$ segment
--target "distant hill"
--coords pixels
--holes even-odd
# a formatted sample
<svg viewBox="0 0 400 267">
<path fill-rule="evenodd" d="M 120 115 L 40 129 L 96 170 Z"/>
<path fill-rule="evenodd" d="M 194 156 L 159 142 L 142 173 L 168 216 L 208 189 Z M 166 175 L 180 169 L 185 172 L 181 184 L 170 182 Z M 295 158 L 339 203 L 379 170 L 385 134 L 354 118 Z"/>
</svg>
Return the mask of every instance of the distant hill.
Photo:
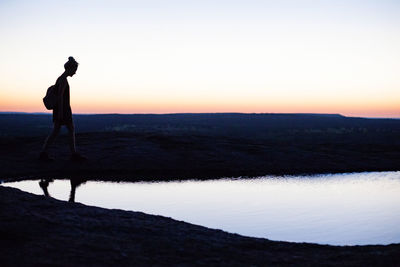
<svg viewBox="0 0 400 267">
<path fill-rule="evenodd" d="M 261 137 L 276 133 L 287 134 L 295 134 L 299 132 L 320 133 L 324 132 L 335 133 L 367 132 L 381 134 L 388 132 L 400 132 L 400 120 L 388 119 L 373 119 L 346 117 L 339 114 L 278 114 L 270 113 L 258 114 L 230 113 L 183 113 L 181 114 L 105 114 L 83 115 L 74 115 L 74 121 L 78 133 L 91 132 L 108 132 L 112 131 L 119 132 L 160 132 L 176 134 L 186 134 L 207 135 L 212 134 L 245 137 Z M 45 135 L 52 129 L 52 118 L 50 114 L 6 113 L 1 113 L 0 118 L 0 136 L 38 136 Z"/>
</svg>

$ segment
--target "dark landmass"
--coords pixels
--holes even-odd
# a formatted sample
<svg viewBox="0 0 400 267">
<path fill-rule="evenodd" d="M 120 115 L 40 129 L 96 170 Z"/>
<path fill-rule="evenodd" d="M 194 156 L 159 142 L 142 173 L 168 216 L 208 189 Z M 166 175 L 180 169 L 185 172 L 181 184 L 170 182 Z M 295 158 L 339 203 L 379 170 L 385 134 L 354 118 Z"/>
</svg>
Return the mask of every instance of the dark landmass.
<svg viewBox="0 0 400 267">
<path fill-rule="evenodd" d="M 303 174 L 366 171 L 383 171 L 400 170 L 400 120 L 349 118 L 338 115 L 298 114 L 181 114 L 159 115 L 74 115 L 79 151 L 90 159 L 83 163 L 70 162 L 66 135 L 60 135 L 50 153 L 57 160 L 50 163 L 40 162 L 37 158 L 44 140 L 52 128 L 51 115 L 35 114 L 0 114 L 0 179 L 5 180 L 44 178 L 71 178 L 105 180 L 125 180 L 214 179 L 220 177 L 252 176 L 274 174 Z M 103 209 L 36 196 L 13 189 L 0 186 L 0 266 L 76 266 L 145 265 L 280 265 L 400 266 L 400 245 L 339 247 L 300 243 L 279 242 L 241 236 L 173 220 L 165 217 L 148 215 L 143 213 Z"/>
<path fill-rule="evenodd" d="M 0 266 L 140 266 L 157 265 L 252 266 L 338 266 L 400 266 L 400 245 L 374 246 L 359 246 L 345 247 L 271 241 L 266 239 L 246 237 L 198 226 L 164 217 L 149 215 L 143 213 L 118 210 L 111 210 L 60 201 L 23 192 L 19 190 L 0 186 Z"/>
<path fill-rule="evenodd" d="M 76 177 L 93 178 L 107 180 L 131 180 L 204 179 L 222 177 L 255 176 L 273 174 L 304 174 L 373 171 L 394 171 L 400 169 L 400 120 L 351 118 L 333 114 L 324 115 L 316 114 L 214 114 L 120 115 L 116 114 L 102 115 L 75 115 L 74 119 L 76 126 L 78 150 L 90 159 L 85 164 L 70 163 L 66 134 L 59 136 L 50 154 L 57 159 L 52 163 L 43 163 L 36 160 L 44 140 L 52 128 L 51 115 L 23 114 L 0 114 L 0 179 L 36 177 L 41 178 L 46 177 L 55 178 Z"/>
</svg>

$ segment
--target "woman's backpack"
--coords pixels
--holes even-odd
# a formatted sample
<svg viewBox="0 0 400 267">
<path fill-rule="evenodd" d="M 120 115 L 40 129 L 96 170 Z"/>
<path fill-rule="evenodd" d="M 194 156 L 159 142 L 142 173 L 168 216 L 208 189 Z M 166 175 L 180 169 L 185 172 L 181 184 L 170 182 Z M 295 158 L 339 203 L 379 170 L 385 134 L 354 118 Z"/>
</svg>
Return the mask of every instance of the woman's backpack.
<svg viewBox="0 0 400 267">
<path fill-rule="evenodd" d="M 55 106 L 57 101 L 56 88 L 56 87 L 54 84 L 47 89 L 46 95 L 43 99 L 43 102 L 46 108 L 46 109 L 50 110 L 54 109 Z"/>
</svg>

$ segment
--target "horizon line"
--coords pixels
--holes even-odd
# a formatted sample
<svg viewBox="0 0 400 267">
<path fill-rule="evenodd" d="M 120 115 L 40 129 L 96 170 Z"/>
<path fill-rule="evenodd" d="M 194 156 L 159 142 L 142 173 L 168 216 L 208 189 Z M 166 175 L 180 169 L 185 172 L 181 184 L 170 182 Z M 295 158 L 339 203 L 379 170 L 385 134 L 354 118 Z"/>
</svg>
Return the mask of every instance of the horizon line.
<svg viewBox="0 0 400 267">
<path fill-rule="evenodd" d="M 72 115 L 88 115 L 86 116 L 95 115 L 178 115 L 183 114 L 181 115 L 188 114 L 186 115 L 195 114 L 237 114 L 260 115 L 310 115 L 331 116 L 338 116 L 348 118 L 354 118 L 377 119 L 400 119 L 400 117 L 372 117 L 352 116 L 348 116 L 338 113 L 306 113 L 302 112 L 298 113 L 285 113 L 263 112 L 179 112 L 175 112 L 171 113 L 75 113 Z M 12 111 L 0 111 L 0 114 L 10 114 L 43 115 L 51 115 L 53 112 L 34 112 Z"/>
</svg>

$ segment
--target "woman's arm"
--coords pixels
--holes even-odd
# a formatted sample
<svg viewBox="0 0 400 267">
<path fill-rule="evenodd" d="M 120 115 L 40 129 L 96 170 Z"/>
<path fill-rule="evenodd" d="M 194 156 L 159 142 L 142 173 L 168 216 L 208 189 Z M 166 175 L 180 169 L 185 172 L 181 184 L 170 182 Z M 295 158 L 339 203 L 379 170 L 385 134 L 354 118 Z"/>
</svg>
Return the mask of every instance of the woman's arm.
<svg viewBox="0 0 400 267">
<path fill-rule="evenodd" d="M 57 102 L 58 110 L 57 119 L 61 121 L 63 118 L 63 97 L 64 93 L 67 83 L 66 79 L 60 79 L 59 87 L 58 88 L 58 92 L 57 96 L 58 100 Z"/>
</svg>

